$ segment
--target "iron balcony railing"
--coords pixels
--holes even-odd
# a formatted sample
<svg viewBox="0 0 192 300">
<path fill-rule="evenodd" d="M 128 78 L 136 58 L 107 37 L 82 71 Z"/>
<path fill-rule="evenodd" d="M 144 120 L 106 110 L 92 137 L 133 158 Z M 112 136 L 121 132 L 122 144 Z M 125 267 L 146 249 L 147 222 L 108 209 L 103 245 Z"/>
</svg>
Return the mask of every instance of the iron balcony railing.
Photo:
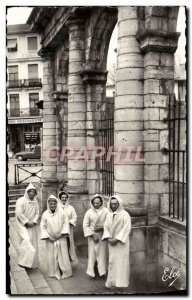
<svg viewBox="0 0 192 300">
<path fill-rule="evenodd" d="M 42 110 L 40 110 L 37 108 L 30 108 L 26 109 L 9 109 L 8 112 L 8 117 L 19 117 L 36 116 L 42 116 Z"/>
<path fill-rule="evenodd" d="M 33 79 L 24 79 L 23 86 L 24 87 L 42 87 L 42 82 L 40 78 L 35 78 Z"/>
<path fill-rule="evenodd" d="M 7 88 L 27 88 L 42 87 L 42 82 L 40 78 L 36 78 L 34 79 L 30 79 L 14 80 L 8 80 L 7 83 Z"/>
<path fill-rule="evenodd" d="M 22 86 L 22 80 L 9 80 L 7 83 L 7 87 L 10 88 L 21 88 Z"/>
</svg>

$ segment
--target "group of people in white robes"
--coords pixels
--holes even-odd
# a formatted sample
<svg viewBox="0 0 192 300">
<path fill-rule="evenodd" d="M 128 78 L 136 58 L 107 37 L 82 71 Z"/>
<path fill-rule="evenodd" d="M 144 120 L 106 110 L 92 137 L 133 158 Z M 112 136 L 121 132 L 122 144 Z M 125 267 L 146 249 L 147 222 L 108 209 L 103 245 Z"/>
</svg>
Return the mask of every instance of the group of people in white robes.
<svg viewBox="0 0 192 300">
<path fill-rule="evenodd" d="M 110 197 L 106 208 L 104 205 L 104 201 L 101 195 L 96 194 L 90 201 L 90 207 L 85 214 L 83 222 L 83 227 L 84 235 L 88 240 L 88 257 L 87 274 L 92 277 L 96 276 L 96 269 L 99 276 L 107 276 L 106 287 L 128 287 L 130 270 L 129 263 L 129 235 L 131 228 L 131 219 L 127 211 L 124 210 L 121 199 L 117 195 Z M 46 249 L 46 256 L 48 276 L 63 279 L 72 276 L 72 267 L 78 263 L 78 259 L 76 254 L 74 240 L 74 227 L 76 226 L 77 216 L 74 208 L 69 203 L 69 194 L 61 190 L 57 199 L 54 195 L 50 195 L 47 201 L 47 208 L 42 215 L 40 226 L 40 238 L 45 241 Z M 37 198 L 37 191 L 33 184 L 30 183 L 25 192 L 24 196 L 18 199 L 16 203 L 16 218 L 18 231 L 21 241 L 18 262 L 21 267 L 30 268 L 36 268 L 39 266 L 38 253 L 38 228 L 37 223 L 40 216 Z"/>
</svg>

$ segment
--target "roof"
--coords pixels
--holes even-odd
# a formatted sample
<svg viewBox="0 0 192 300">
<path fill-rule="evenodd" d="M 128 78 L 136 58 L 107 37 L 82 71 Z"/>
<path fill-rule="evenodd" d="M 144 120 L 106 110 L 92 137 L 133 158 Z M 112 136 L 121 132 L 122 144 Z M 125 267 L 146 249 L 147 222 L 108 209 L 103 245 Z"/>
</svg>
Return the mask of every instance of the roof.
<svg viewBox="0 0 192 300">
<path fill-rule="evenodd" d="M 7 25 L 7 34 L 13 34 L 22 33 L 26 33 L 31 32 L 30 27 L 28 24 L 17 24 L 15 25 Z"/>
</svg>

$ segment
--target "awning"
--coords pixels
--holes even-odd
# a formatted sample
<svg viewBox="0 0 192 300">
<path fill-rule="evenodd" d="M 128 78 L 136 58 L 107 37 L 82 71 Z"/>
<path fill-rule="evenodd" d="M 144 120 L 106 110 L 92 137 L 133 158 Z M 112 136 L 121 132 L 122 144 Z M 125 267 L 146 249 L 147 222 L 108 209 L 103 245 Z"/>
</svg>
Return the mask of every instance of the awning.
<svg viewBox="0 0 192 300">
<path fill-rule="evenodd" d="M 13 49 L 17 47 L 17 40 L 15 39 L 9 39 L 11 40 L 7 40 L 7 48 L 9 49 Z"/>
</svg>

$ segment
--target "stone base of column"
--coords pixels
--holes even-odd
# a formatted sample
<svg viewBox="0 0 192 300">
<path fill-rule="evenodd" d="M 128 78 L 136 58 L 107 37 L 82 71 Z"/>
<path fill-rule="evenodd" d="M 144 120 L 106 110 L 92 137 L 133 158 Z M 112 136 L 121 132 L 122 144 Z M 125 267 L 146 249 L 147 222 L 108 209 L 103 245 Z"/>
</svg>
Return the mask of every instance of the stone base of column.
<svg viewBox="0 0 192 300">
<path fill-rule="evenodd" d="M 43 179 L 42 177 L 41 182 L 41 212 L 43 213 L 47 208 L 47 201 L 48 197 L 52 194 L 56 196 L 57 197 L 58 180 L 56 179 Z"/>
<path fill-rule="evenodd" d="M 148 214 L 147 207 L 145 206 L 133 206 L 127 205 L 124 207 L 126 211 L 130 214 L 131 218 L 132 227 L 133 226 L 147 226 L 148 224 Z"/>
</svg>

